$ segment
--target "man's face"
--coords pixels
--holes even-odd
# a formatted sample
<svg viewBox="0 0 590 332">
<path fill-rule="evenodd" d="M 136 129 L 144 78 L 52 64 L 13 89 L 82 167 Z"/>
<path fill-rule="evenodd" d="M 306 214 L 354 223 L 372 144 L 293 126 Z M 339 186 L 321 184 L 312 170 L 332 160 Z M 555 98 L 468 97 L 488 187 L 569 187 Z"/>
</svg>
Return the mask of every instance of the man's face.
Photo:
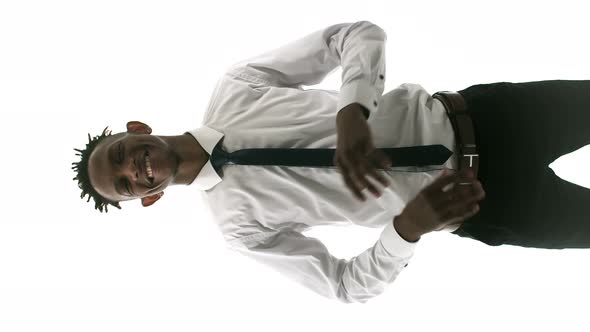
<svg viewBox="0 0 590 332">
<path fill-rule="evenodd" d="M 176 175 L 178 164 L 178 157 L 165 140 L 157 136 L 146 134 L 139 134 L 123 132 L 106 137 L 96 147 L 90 156 L 88 168 L 91 184 L 96 191 L 105 198 L 116 202 L 134 199 L 155 194 L 165 189 Z M 148 159 L 151 167 L 153 180 L 148 174 L 146 158 Z"/>
</svg>

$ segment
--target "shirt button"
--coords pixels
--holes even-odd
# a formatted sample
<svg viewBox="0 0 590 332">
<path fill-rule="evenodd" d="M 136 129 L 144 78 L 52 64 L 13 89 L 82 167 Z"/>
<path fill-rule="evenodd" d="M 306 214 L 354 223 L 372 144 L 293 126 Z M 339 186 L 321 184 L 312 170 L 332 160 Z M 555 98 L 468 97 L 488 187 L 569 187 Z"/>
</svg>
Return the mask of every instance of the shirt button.
<svg viewBox="0 0 590 332">
<path fill-rule="evenodd" d="M 384 76 L 383 75 L 379 75 L 379 77 L 382 81 L 384 78 Z"/>
<path fill-rule="evenodd" d="M 374 102 L 374 106 L 377 106 L 378 104 L 375 100 Z"/>
</svg>

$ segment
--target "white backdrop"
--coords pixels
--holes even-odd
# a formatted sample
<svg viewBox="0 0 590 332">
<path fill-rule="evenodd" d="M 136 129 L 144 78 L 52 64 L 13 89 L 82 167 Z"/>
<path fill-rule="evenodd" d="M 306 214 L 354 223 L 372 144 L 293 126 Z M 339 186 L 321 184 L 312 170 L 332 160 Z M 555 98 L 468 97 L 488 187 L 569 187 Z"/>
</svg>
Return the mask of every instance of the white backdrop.
<svg viewBox="0 0 590 332">
<path fill-rule="evenodd" d="M 332 24 L 368 20 L 382 27 L 388 34 L 386 92 L 403 83 L 419 83 L 431 93 L 441 90 L 459 90 L 474 84 L 504 81 L 518 82 L 557 79 L 590 79 L 588 32 L 590 25 L 583 2 L 431 1 L 211 1 L 41 1 L 9 0 L 0 2 L 0 109 L 2 114 L 0 180 L 2 184 L 0 224 L 0 331 L 303 331 L 554 331 L 586 331 L 587 302 L 590 295 L 590 249 L 546 250 L 508 246 L 494 247 L 446 233 L 425 234 L 410 264 L 384 294 L 365 303 L 347 305 L 320 297 L 265 267 L 227 250 L 195 187 L 179 186 L 169 188 L 161 201 L 149 209 L 141 208 L 139 201 L 125 203 L 122 210 L 112 209 L 106 215 L 94 210 L 92 204 L 80 199 L 71 165 L 77 159 L 72 148 L 84 148 L 88 134 L 97 135 L 107 124 L 115 132 L 123 131 L 128 120 L 139 120 L 151 125 L 156 135 L 174 135 L 198 127 L 216 81 L 228 65 L 277 47 Z M 375 243 L 381 230 L 352 227 L 317 228 L 305 234 L 321 238 L 336 257 L 351 258 Z M 552 165 L 562 178 L 590 187 L 590 178 L 584 172 L 590 159 L 578 152 L 561 158 Z M 341 69 L 313 88 L 339 89 Z"/>
</svg>

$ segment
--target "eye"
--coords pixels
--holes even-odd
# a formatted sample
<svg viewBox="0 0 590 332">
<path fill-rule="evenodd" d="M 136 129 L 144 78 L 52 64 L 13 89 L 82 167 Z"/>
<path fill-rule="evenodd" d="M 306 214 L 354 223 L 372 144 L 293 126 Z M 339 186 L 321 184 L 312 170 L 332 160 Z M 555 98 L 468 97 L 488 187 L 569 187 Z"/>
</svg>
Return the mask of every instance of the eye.
<svg viewBox="0 0 590 332">
<path fill-rule="evenodd" d="M 124 183 L 124 185 L 126 190 L 129 195 L 132 195 L 130 190 L 129 183 L 125 178 Z"/>
</svg>

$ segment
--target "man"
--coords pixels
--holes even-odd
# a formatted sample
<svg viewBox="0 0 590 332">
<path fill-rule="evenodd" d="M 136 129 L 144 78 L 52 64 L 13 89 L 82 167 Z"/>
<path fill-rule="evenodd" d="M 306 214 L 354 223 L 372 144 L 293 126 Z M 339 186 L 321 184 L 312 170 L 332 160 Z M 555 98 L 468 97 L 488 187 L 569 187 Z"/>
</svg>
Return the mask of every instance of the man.
<svg viewBox="0 0 590 332">
<path fill-rule="evenodd" d="M 404 84 L 382 96 L 385 77 L 385 31 L 368 21 L 332 25 L 284 46 L 232 66 L 218 82 L 201 127 L 177 136 L 155 136 L 149 126 L 137 121 L 127 122 L 127 132 L 111 135 L 108 130 L 90 139 L 84 150 L 76 149 L 82 159 L 73 165 L 82 196 L 89 195 L 101 213 L 109 204 L 120 208 L 120 202 L 140 198 L 144 207 L 156 203 L 169 185 L 195 185 L 204 191 L 204 196 L 226 241 L 232 249 L 275 269 L 287 277 L 324 296 L 347 303 L 362 302 L 382 293 L 407 265 L 422 234 L 444 230 L 492 245 L 507 244 L 546 248 L 586 247 L 588 235 L 581 221 L 589 209 L 578 205 L 589 194 L 547 172 L 545 162 L 589 141 L 590 135 L 578 125 L 569 131 L 564 128 L 579 123 L 581 97 L 590 93 L 589 81 L 556 81 L 475 85 L 455 94 L 456 101 L 434 98 L 418 84 Z M 350 260 L 338 259 L 317 239 L 305 237 L 301 232 L 316 224 L 355 224 L 371 227 L 385 227 L 374 245 Z M 454 153 L 437 163 L 404 164 L 402 152 L 385 155 L 387 148 L 424 146 L 441 145 Z M 468 105 L 480 157 L 465 164 L 467 154 L 456 145 L 467 146 L 462 131 L 451 112 L 457 99 Z M 287 164 L 273 163 L 284 152 L 273 150 L 269 159 L 263 152 L 248 149 L 283 149 L 313 151 L 336 147 L 331 163 L 305 165 L 307 158 L 294 158 Z M 341 91 L 303 90 L 302 85 L 315 85 L 340 65 L 343 70 Z M 552 123 L 542 122 L 538 115 L 558 106 L 568 121 L 554 115 L 548 116 Z M 572 133 L 558 142 L 545 139 L 550 129 L 559 134 Z M 558 206 L 566 204 L 572 216 L 561 215 L 556 225 Z M 535 121 L 524 134 L 520 126 L 529 120 Z M 361 191 L 367 189 L 375 199 L 367 199 Z"/>
</svg>

